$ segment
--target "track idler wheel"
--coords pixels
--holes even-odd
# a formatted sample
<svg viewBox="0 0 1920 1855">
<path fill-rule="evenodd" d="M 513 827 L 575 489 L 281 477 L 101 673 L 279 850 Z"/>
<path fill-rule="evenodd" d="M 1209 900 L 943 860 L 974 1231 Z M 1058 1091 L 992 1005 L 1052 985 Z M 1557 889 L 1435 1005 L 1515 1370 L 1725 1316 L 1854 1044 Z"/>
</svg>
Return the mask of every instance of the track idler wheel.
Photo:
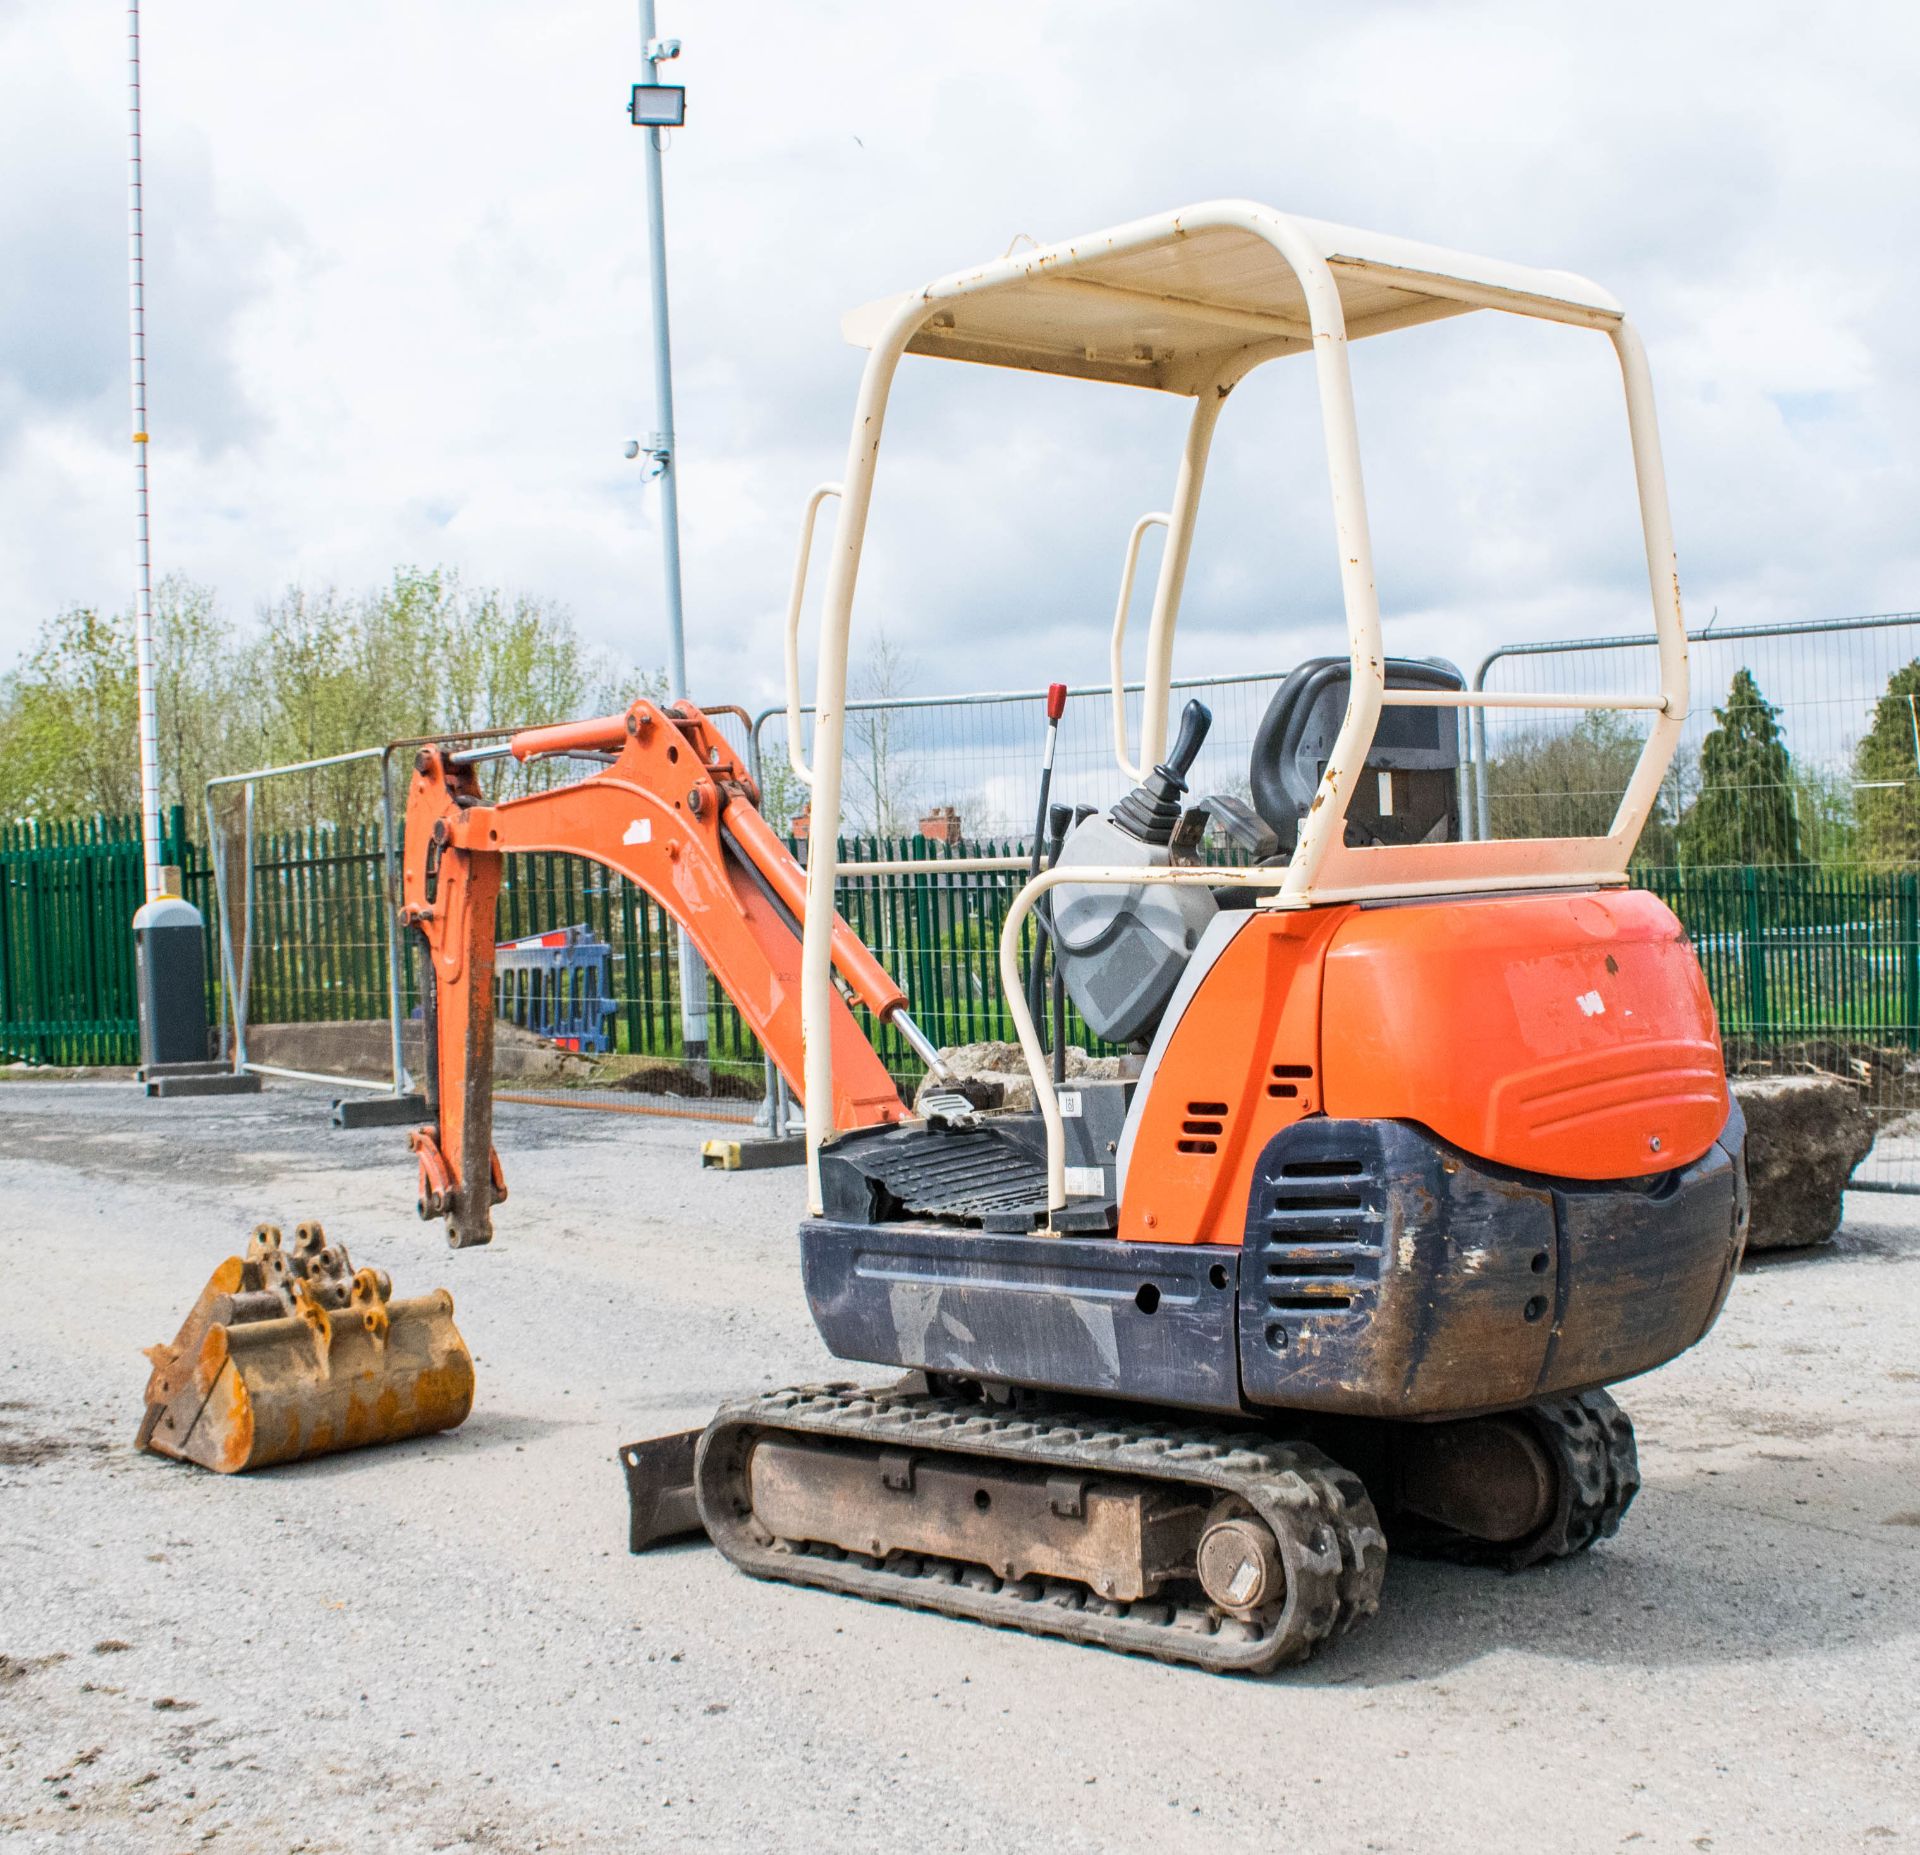
<svg viewBox="0 0 1920 1855">
<path fill-rule="evenodd" d="M 1495 1416 L 1409 1429 L 1401 1447 L 1397 1509 L 1405 1519 L 1393 1532 L 1395 1548 L 1421 1556 L 1516 1570 L 1575 1555 L 1614 1533 L 1641 1487 L 1632 1422 L 1606 1391 L 1592 1391 L 1548 1400 Z"/>
<path fill-rule="evenodd" d="M 453 1321 L 453 1302 L 446 1290 L 394 1301 L 388 1276 L 370 1268 L 355 1270 L 343 1246 L 329 1242 L 317 1221 L 300 1224 L 290 1253 L 275 1225 L 258 1226 L 244 1256 L 229 1257 L 215 1270 L 171 1345 L 147 1349 L 153 1368 L 137 1444 L 226 1474 L 450 1429 L 465 1420 L 475 1387 L 472 1359 Z"/>
</svg>

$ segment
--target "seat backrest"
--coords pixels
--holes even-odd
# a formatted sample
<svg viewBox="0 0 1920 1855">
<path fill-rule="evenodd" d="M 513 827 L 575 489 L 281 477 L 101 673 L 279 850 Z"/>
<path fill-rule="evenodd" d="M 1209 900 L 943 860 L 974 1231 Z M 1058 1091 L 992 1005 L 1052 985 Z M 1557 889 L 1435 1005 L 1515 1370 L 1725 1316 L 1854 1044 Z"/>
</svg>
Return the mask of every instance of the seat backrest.
<svg viewBox="0 0 1920 1855">
<path fill-rule="evenodd" d="M 1402 844 L 1458 837 L 1459 710 L 1395 706 L 1382 709 L 1361 779 L 1348 802 L 1346 840 L 1351 845 Z M 1255 810 L 1278 836 L 1281 849 L 1290 853 L 1297 841 L 1299 820 L 1311 804 L 1347 708 L 1351 666 L 1346 658 L 1324 657 L 1301 663 L 1277 690 L 1255 735 L 1249 782 Z M 1465 680 L 1455 666 L 1432 660 L 1387 659 L 1387 688 L 1461 690 Z"/>
</svg>

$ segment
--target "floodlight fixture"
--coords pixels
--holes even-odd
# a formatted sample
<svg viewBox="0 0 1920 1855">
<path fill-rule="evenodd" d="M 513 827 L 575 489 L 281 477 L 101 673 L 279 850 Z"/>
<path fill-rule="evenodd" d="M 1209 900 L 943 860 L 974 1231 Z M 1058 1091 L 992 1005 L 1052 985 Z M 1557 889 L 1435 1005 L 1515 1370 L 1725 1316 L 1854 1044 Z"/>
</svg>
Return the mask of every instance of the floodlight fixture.
<svg viewBox="0 0 1920 1855">
<path fill-rule="evenodd" d="M 635 126 L 656 127 L 677 127 L 683 125 L 685 118 L 685 87 L 680 85 L 644 84 L 632 86 L 630 102 L 630 118 Z"/>
</svg>

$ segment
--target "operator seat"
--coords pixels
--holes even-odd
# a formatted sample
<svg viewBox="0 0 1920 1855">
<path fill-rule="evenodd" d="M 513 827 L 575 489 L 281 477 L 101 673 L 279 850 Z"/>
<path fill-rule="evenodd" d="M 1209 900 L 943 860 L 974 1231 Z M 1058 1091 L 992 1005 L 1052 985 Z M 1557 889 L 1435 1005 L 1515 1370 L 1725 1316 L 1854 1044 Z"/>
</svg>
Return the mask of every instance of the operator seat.
<svg viewBox="0 0 1920 1855">
<path fill-rule="evenodd" d="M 1460 711 L 1447 707 L 1383 707 L 1362 775 L 1349 799 L 1345 843 L 1354 847 L 1445 841 L 1459 837 Z M 1290 854 L 1297 845 L 1299 822 L 1311 804 L 1346 710 L 1350 679 L 1349 659 L 1324 656 L 1301 663 L 1277 689 L 1255 735 L 1249 781 L 1255 811 L 1277 836 L 1281 853 Z M 1466 686 L 1459 669 L 1441 660 L 1387 659 L 1386 687 L 1458 691 Z"/>
</svg>

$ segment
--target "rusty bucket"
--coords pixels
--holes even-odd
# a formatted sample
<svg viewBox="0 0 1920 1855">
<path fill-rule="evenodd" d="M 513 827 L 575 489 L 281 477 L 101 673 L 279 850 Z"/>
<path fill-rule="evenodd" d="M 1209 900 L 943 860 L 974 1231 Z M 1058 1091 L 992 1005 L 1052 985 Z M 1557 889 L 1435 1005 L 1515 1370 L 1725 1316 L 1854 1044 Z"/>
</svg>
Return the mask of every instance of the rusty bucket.
<svg viewBox="0 0 1920 1855">
<path fill-rule="evenodd" d="M 394 1301 L 388 1276 L 371 1268 L 354 1269 L 343 1245 L 329 1242 L 319 1222 L 300 1223 L 290 1254 L 276 1225 L 257 1226 L 244 1257 L 229 1257 L 215 1270 L 172 1344 L 147 1349 L 153 1368 L 137 1443 L 148 1449 L 227 1474 L 436 1432 L 460 1425 L 473 1405 L 474 1373 L 471 1355 L 454 1324 L 452 1298 L 445 1290 Z"/>
</svg>

